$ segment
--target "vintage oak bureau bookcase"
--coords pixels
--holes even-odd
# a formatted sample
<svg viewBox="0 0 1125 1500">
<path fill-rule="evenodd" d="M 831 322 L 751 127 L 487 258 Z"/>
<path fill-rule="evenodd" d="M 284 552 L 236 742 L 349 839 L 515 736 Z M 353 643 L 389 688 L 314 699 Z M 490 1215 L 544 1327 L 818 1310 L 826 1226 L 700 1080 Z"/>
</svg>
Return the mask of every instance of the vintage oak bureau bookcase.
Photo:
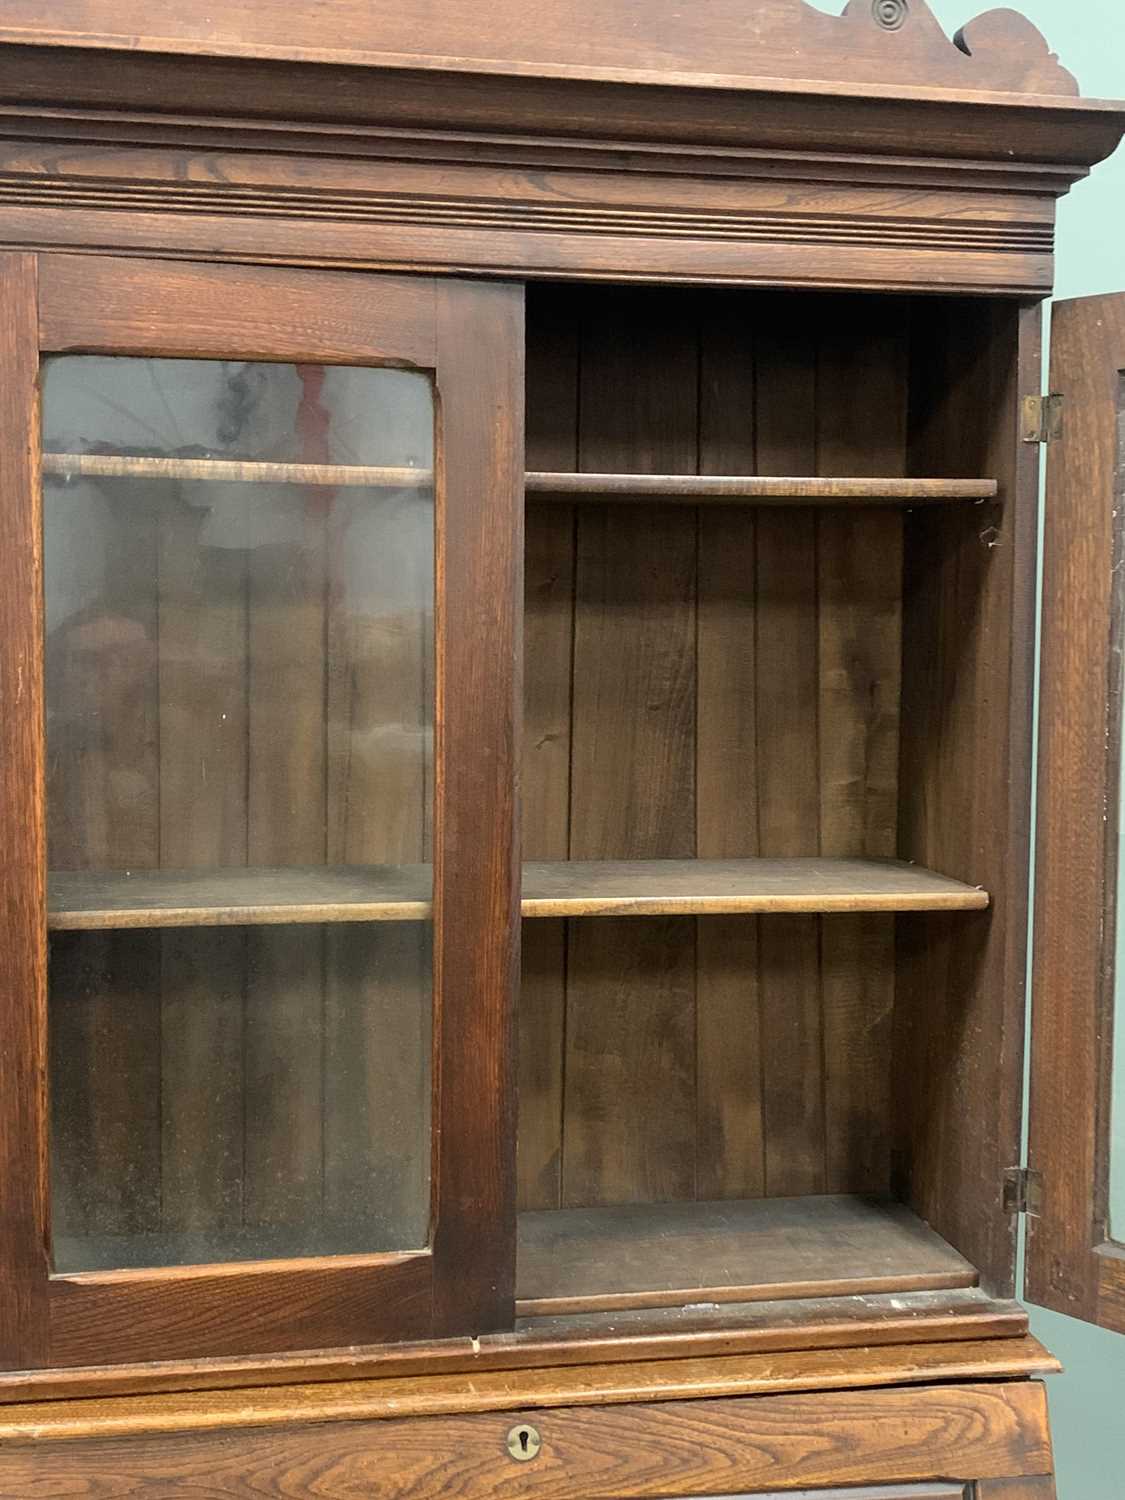
<svg viewBox="0 0 1125 1500">
<path fill-rule="evenodd" d="M 1125 1332 L 1125 1229 L 1109 1206 L 1110 1062 L 1121 621 L 1116 579 L 1125 301 L 1108 297 L 1059 309 L 1049 394 L 1042 394 L 1040 301 L 1051 291 L 1055 200 L 1118 144 L 1125 106 L 1088 101 L 1027 20 L 991 10 L 950 41 L 920 0 L 854 0 L 837 16 L 797 0 L 561 0 L 554 6 L 337 0 L 309 9 L 256 0 L 217 9 L 171 0 L 8 0 L 0 20 L 0 1058 L 0 1494 L 651 1497 L 817 1492 L 826 1500 L 1050 1500 L 1054 1486 L 1042 1375 L 1055 1368 L 1015 1299 L 1017 1230 L 1027 1214 L 1031 1297 Z M 1039 465 L 1048 445 L 1036 1010 L 1031 1031 L 1030 1161 L 1021 1157 Z"/>
</svg>

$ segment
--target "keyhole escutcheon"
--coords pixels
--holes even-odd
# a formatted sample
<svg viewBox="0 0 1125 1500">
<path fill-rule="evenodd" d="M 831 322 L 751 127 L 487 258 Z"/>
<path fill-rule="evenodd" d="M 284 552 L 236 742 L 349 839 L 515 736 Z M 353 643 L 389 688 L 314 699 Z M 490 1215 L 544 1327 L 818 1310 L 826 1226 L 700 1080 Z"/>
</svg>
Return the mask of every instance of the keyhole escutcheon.
<svg viewBox="0 0 1125 1500">
<path fill-rule="evenodd" d="M 507 1449 L 510 1456 L 517 1461 L 526 1462 L 533 1460 L 539 1455 L 542 1445 L 541 1436 L 536 1428 L 528 1424 L 520 1424 L 510 1430 L 507 1437 Z"/>
</svg>

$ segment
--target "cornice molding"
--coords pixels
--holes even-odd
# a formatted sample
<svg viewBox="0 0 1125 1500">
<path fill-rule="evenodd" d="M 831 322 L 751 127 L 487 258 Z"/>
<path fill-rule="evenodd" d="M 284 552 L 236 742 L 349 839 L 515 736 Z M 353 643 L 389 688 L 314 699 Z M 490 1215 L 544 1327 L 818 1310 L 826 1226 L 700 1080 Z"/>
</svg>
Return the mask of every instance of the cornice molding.
<svg viewBox="0 0 1125 1500">
<path fill-rule="evenodd" d="M 1055 199 L 1115 147 L 1125 126 L 1125 108 L 1058 95 L 991 94 L 801 82 L 751 91 L 610 82 L 396 70 L 244 58 L 165 54 L 0 44 L 0 243 L 17 246 L 522 277 L 540 276 L 1043 294 L 1051 288 Z M 916 42 L 972 60 L 945 38 L 918 0 L 907 0 Z M 801 5 L 802 26 L 871 29 L 871 0 L 833 18 Z M 964 45 L 996 44 L 1016 23 L 985 18 L 965 30 Z M 712 26 L 735 16 L 730 0 L 699 0 Z M 793 15 L 793 0 L 762 0 L 752 17 Z M 568 13 L 585 0 L 560 0 Z"/>
<path fill-rule="evenodd" d="M 1075 176 L 1073 169 L 998 163 L 777 155 L 738 148 L 637 150 L 610 143 L 379 133 L 253 132 L 252 143 L 234 126 L 155 123 L 53 113 L 37 118 L 0 115 L 0 238 L 6 243 L 239 259 L 281 259 L 318 264 L 562 276 L 987 290 L 1034 295 L 1050 286 L 1055 197 Z"/>
</svg>

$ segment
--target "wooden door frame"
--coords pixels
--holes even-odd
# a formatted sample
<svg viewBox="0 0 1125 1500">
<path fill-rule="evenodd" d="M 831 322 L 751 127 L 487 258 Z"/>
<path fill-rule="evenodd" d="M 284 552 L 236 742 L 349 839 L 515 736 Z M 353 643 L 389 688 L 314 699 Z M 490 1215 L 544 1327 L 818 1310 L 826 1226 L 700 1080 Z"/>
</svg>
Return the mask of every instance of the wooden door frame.
<svg viewBox="0 0 1125 1500">
<path fill-rule="evenodd" d="M 518 867 L 515 805 L 522 530 L 522 288 L 508 284 L 69 255 L 0 255 L 0 540 L 6 577 L 0 595 L 0 835 L 6 856 L 1 865 L 0 1051 L 7 1065 L 0 1128 L 0 1365 L 14 1369 L 270 1352 L 482 1332 L 510 1326 L 514 1307 L 515 1235 L 512 1028 L 518 953 Z M 439 440 L 436 466 L 434 1031 L 431 1247 L 420 1252 L 62 1275 L 49 1275 L 42 503 L 39 476 L 38 372 L 40 351 L 410 366 L 434 373 Z"/>
<path fill-rule="evenodd" d="M 1029 1217 L 1026 1294 L 1035 1303 L 1125 1332 L 1125 1246 L 1108 1238 L 1108 1181 L 1121 775 L 1122 645 L 1125 635 L 1125 584 L 1117 581 L 1125 554 L 1125 419 L 1121 418 L 1125 364 L 1125 295 L 1063 301 L 1054 308 L 1050 388 L 1063 399 L 1062 433 L 1049 449 L 1044 558 L 1036 903 L 1031 1050 L 1030 1167 L 1042 1177 L 1041 1211 Z"/>
</svg>

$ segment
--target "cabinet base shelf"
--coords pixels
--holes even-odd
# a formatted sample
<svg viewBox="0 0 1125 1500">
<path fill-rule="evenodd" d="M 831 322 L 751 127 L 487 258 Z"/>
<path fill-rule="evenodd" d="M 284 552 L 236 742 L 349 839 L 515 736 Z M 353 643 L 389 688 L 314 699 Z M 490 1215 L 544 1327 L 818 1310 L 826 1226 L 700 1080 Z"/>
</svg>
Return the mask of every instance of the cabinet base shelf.
<svg viewBox="0 0 1125 1500">
<path fill-rule="evenodd" d="M 936 1290 L 976 1286 L 977 1270 L 906 1207 L 890 1199 L 848 1195 L 535 1211 L 520 1215 L 516 1314 L 522 1318 L 715 1303 Z"/>
</svg>

